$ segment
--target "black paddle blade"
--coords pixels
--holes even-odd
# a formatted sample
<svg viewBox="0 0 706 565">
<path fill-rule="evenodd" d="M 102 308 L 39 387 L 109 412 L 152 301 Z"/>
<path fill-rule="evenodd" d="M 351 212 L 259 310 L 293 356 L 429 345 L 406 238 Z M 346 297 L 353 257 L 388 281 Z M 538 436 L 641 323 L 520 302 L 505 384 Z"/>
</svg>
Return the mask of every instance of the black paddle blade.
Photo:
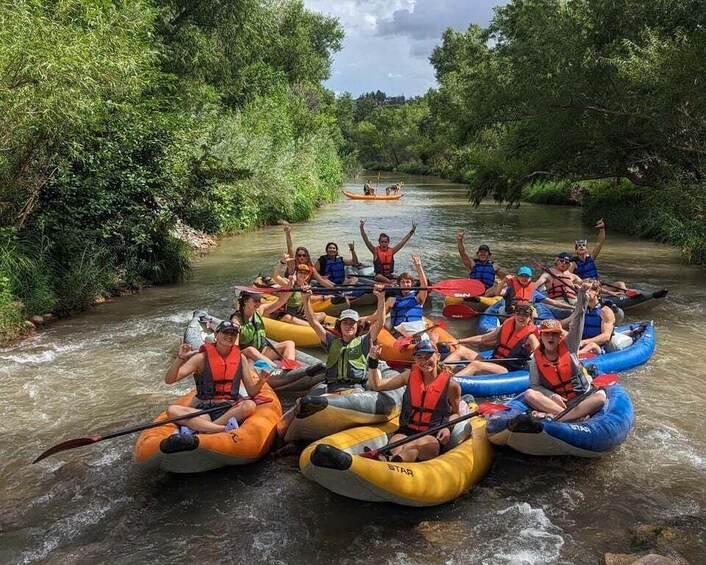
<svg viewBox="0 0 706 565">
<path fill-rule="evenodd" d="M 54 454 L 75 448 L 96 443 L 102 440 L 103 436 L 92 436 L 88 437 L 76 438 L 62 442 L 53 446 L 38 456 L 32 463 L 32 465 Z"/>
</svg>

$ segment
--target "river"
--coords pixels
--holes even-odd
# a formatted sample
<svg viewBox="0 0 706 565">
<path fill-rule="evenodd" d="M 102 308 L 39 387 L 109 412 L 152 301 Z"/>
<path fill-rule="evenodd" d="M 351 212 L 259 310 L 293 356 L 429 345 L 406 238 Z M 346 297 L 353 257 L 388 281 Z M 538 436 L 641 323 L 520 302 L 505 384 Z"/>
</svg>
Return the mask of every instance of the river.
<svg viewBox="0 0 706 565">
<path fill-rule="evenodd" d="M 682 265 L 676 248 L 619 235 L 607 228 L 607 240 L 598 262 L 603 275 L 670 291 L 667 301 L 641 316 L 655 320 L 658 346 L 650 363 L 621 377 L 635 405 L 636 423 L 625 444 L 600 460 L 525 457 L 511 451 L 498 451 L 492 471 L 472 492 L 449 504 L 427 510 L 351 501 L 324 490 L 300 475 L 296 457 L 267 458 L 255 466 L 187 476 L 139 472 L 132 464 L 133 435 L 66 452 L 31 466 L 31 460 L 53 443 L 148 421 L 189 388 L 189 382 L 167 387 L 162 381 L 191 312 L 200 306 L 221 317 L 232 311 L 233 284 L 247 284 L 259 273 L 269 273 L 284 248 L 283 228 L 276 226 L 224 239 L 216 250 L 197 262 L 192 279 L 182 284 L 151 289 L 98 306 L 85 314 L 51 324 L 46 331 L 14 347 L 0 350 L 0 376 L 6 388 L 0 403 L 3 418 L 0 469 L 0 563 L 266 562 L 285 563 L 597 563 L 603 553 L 630 551 L 628 528 L 640 523 L 675 524 L 681 529 L 679 551 L 692 562 L 705 562 L 706 488 L 705 382 L 702 354 L 706 344 L 706 289 L 703 268 Z M 587 235 L 591 247 L 597 231 L 580 225 L 578 209 L 529 205 L 510 210 L 488 201 L 476 209 L 468 205 L 464 188 L 432 177 L 403 177 L 405 195 L 399 202 L 379 203 L 342 199 L 319 210 L 311 221 L 293 226 L 294 243 L 308 246 L 312 256 L 322 255 L 326 241 L 336 240 L 343 251 L 354 240 L 361 260 L 371 261 L 358 232 L 358 219 L 364 217 L 371 240 L 384 230 L 395 244 L 417 221 L 417 233 L 397 257 L 398 269 L 411 269 L 411 254 L 420 253 L 431 280 L 465 276 L 453 236 L 457 229 L 466 229 L 466 249 L 472 254 L 480 243 L 488 243 L 498 263 L 512 268 L 536 258 L 548 261 L 559 250 L 571 251 L 574 238 Z M 458 336 L 469 332 L 463 322 L 453 322 L 452 331 Z M 431 316 L 441 314 L 442 300 L 434 295 Z M 400 179 L 382 175 L 380 187 Z M 347 185 L 360 192 L 364 180 Z"/>
</svg>

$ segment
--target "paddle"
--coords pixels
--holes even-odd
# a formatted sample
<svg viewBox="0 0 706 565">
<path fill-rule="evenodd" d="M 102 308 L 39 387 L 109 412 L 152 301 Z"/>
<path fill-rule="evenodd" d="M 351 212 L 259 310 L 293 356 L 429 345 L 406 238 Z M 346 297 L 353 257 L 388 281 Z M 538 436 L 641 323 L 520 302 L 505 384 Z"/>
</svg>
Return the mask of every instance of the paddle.
<svg viewBox="0 0 706 565">
<path fill-rule="evenodd" d="M 386 286 L 383 290 L 400 290 L 404 291 L 419 290 L 426 290 L 439 293 L 445 296 L 463 298 L 481 295 L 485 292 L 485 286 L 478 279 L 455 279 L 443 280 L 436 284 L 427 286 L 413 286 L 409 287 L 391 286 Z M 372 291 L 374 287 L 370 286 L 346 285 L 340 285 L 326 289 L 326 293 L 345 293 L 354 290 L 368 290 Z M 256 287 L 235 285 L 235 288 L 241 291 L 253 293 L 259 293 L 263 290 Z M 270 293 L 287 292 L 302 292 L 302 289 L 268 289 Z"/>
<path fill-rule="evenodd" d="M 602 388 L 614 385 L 618 382 L 619 376 L 614 373 L 608 373 L 595 377 L 592 381 L 591 386 L 588 390 L 577 397 L 570 399 L 567 403 L 567 408 L 552 418 L 553 421 L 558 421 L 584 400 L 595 393 Z"/>
<path fill-rule="evenodd" d="M 430 428 L 424 431 L 414 434 L 375 450 L 368 451 L 360 454 L 360 456 L 365 458 L 374 459 L 380 454 L 388 451 L 416 440 L 422 437 L 433 434 L 445 428 L 453 426 L 458 423 L 469 419 L 479 415 L 488 415 L 497 412 L 509 410 L 511 408 L 501 403 L 484 403 L 479 405 L 477 410 L 474 411 L 447 422 Z"/>
<path fill-rule="evenodd" d="M 269 338 L 265 337 L 264 339 L 267 345 L 275 352 L 279 359 L 280 367 L 286 370 L 290 370 L 298 368 L 303 365 L 298 361 L 285 358 L 276 348 L 273 343 Z"/>
<path fill-rule="evenodd" d="M 442 312 L 445 317 L 455 319 L 467 319 L 478 316 L 490 316 L 502 318 L 508 318 L 513 316 L 510 314 L 493 314 L 482 312 L 478 312 L 465 304 L 453 304 L 445 307 Z M 543 320 L 549 318 L 537 317 L 533 320 Z"/>
<path fill-rule="evenodd" d="M 448 328 L 448 324 L 443 320 L 439 320 L 429 327 L 414 333 L 408 336 L 403 336 L 397 339 L 393 344 L 393 348 L 397 349 L 401 349 L 411 344 L 421 335 L 437 327 L 444 329 Z"/>
<path fill-rule="evenodd" d="M 225 405 L 220 405 L 172 418 L 139 425 L 127 428 L 101 436 L 97 435 L 72 439 L 56 444 L 38 456 L 32 463 L 32 465 L 54 454 L 75 448 L 100 442 L 109 439 L 161 426 L 167 424 L 189 419 L 223 409 Z M 272 401 L 272 399 L 260 396 L 256 396 L 253 400 L 258 404 L 264 404 Z"/>
<path fill-rule="evenodd" d="M 480 357 L 475 360 L 477 361 L 484 362 L 503 363 L 506 362 L 527 361 L 523 358 L 485 358 Z M 471 363 L 474 361 L 466 360 L 452 361 L 446 362 L 442 360 L 439 364 L 446 365 L 466 365 Z M 413 365 L 415 361 L 405 361 L 399 360 L 394 362 L 395 367 L 409 367 Z"/>
<path fill-rule="evenodd" d="M 628 297 L 634 297 L 641 296 L 642 293 L 633 289 L 626 289 L 615 285 L 600 281 L 602 286 L 605 286 L 619 291 L 624 294 Z"/>
</svg>

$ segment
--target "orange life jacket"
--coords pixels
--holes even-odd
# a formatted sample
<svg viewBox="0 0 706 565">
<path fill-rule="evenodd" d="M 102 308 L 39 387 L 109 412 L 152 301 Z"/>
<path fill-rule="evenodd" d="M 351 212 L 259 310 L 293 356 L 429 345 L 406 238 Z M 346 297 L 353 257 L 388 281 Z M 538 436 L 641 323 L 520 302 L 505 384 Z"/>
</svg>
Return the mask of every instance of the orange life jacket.
<svg viewBox="0 0 706 565">
<path fill-rule="evenodd" d="M 523 357 L 529 359 L 531 352 L 526 349 L 526 341 L 530 335 L 538 333 L 536 326 L 531 321 L 525 326 L 516 331 L 514 318 L 509 318 L 501 325 L 498 343 L 491 357 L 496 358 Z"/>
<path fill-rule="evenodd" d="M 394 255 L 393 250 L 390 246 L 384 252 L 378 245 L 375 249 L 374 268 L 376 274 L 381 274 L 386 277 L 390 277 L 394 270 Z"/>
<path fill-rule="evenodd" d="M 513 278 L 510 282 L 511 291 L 509 299 L 506 297 L 506 304 L 527 303 L 534 302 L 534 297 L 535 285 L 531 280 L 526 286 L 522 286 L 517 278 Z"/>
<path fill-rule="evenodd" d="M 432 383 L 425 385 L 421 371 L 415 364 L 411 369 L 407 386 L 403 397 L 400 418 L 400 426 L 415 430 L 422 431 L 447 421 L 449 413 L 448 396 L 449 385 L 452 375 L 447 371 L 440 372 Z"/>
<path fill-rule="evenodd" d="M 536 365 L 543 379 L 549 384 L 549 388 L 561 396 L 567 399 L 577 396 L 572 383 L 572 378 L 573 374 L 570 353 L 563 340 L 559 344 L 558 358 L 555 362 L 549 361 L 544 352 L 538 347 L 534 353 Z"/>
<path fill-rule="evenodd" d="M 553 299 L 559 298 L 570 299 L 575 299 L 577 295 L 573 287 L 572 278 L 569 272 L 563 275 L 558 274 L 553 270 L 551 270 L 551 274 L 546 284 L 547 295 Z M 560 280 L 564 282 L 566 286 L 560 282 Z"/>
<path fill-rule="evenodd" d="M 214 343 L 206 343 L 199 349 L 207 354 L 203 372 L 199 374 L 193 374 L 197 390 L 197 397 L 202 400 L 226 400 L 239 398 L 239 389 L 242 376 L 241 353 L 239 346 L 233 346 L 227 357 L 222 357 L 218 352 Z"/>
</svg>

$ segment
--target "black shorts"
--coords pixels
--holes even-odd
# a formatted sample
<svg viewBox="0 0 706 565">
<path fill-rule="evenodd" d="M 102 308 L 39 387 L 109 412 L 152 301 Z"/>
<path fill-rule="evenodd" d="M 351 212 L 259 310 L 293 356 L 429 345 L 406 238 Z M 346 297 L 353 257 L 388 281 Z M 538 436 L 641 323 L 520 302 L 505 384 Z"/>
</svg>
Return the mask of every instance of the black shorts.
<svg viewBox="0 0 706 565">
<path fill-rule="evenodd" d="M 418 430 L 414 430 L 405 426 L 401 426 L 397 431 L 395 431 L 393 435 L 401 434 L 408 437 L 421 432 Z M 445 452 L 449 443 L 444 445 L 439 442 L 439 454 Z M 432 437 L 438 441 L 435 434 L 428 434 Z M 452 429 L 452 426 L 448 427 Z"/>
<path fill-rule="evenodd" d="M 221 406 L 221 408 L 212 412 L 208 414 L 213 422 L 225 414 L 229 409 L 237 404 L 237 400 L 235 403 L 227 402 L 215 402 L 205 401 L 207 402 L 202 402 L 196 405 L 196 409 L 201 410 L 208 409 L 212 407 Z"/>
</svg>

